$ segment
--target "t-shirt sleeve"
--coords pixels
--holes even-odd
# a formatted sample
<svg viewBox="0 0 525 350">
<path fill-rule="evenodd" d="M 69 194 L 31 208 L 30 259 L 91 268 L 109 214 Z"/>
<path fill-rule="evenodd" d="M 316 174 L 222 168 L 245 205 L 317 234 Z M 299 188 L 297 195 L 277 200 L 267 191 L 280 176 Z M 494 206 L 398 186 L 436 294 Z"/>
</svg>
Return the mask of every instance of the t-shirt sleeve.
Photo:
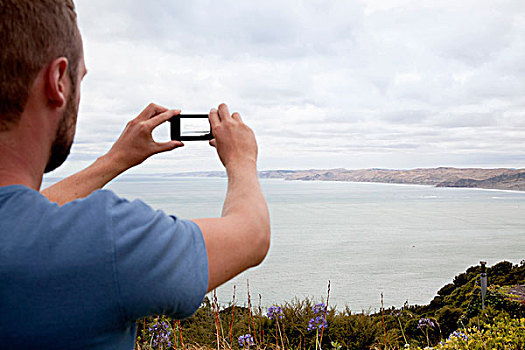
<svg viewBox="0 0 525 350">
<path fill-rule="evenodd" d="M 122 313 L 131 321 L 150 315 L 164 314 L 179 319 L 191 316 L 201 304 L 207 290 L 208 280 L 208 263 L 205 245 L 201 230 L 194 222 L 180 219 L 155 210 L 138 199 L 132 202 L 119 198 L 110 192 L 113 198 L 109 202 L 110 228 L 114 240 L 115 277 L 121 300 Z"/>
</svg>

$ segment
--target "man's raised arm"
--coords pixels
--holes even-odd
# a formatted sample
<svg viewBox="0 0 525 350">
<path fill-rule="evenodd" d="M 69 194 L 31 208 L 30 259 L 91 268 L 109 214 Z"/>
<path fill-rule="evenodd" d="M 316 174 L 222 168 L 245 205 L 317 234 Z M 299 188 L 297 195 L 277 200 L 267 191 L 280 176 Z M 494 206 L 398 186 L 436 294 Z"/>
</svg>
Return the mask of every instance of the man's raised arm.
<svg viewBox="0 0 525 350">
<path fill-rule="evenodd" d="M 61 205 L 77 199 L 85 197 L 104 186 L 113 179 L 128 169 L 141 163 L 154 154 L 171 150 L 183 146 L 182 142 L 176 141 L 161 143 L 155 142 L 152 137 L 152 132 L 155 128 L 181 112 L 177 110 L 170 110 L 154 104 L 150 104 L 134 119 L 129 122 L 121 135 L 107 154 L 103 155 L 87 168 L 41 191 L 48 199 Z"/>
<path fill-rule="evenodd" d="M 244 124 L 238 112 L 230 115 L 227 106 L 222 104 L 218 110 L 211 110 L 209 117 L 215 139 L 210 141 L 211 145 L 217 148 L 218 154 L 227 171 L 228 179 L 228 188 L 221 218 L 197 219 L 193 220 L 201 229 L 205 240 L 208 257 L 209 273 L 208 292 L 245 270 L 262 262 L 268 251 L 270 242 L 270 223 L 267 205 L 258 180 L 257 171 L 257 144 L 252 130 Z"/>
</svg>

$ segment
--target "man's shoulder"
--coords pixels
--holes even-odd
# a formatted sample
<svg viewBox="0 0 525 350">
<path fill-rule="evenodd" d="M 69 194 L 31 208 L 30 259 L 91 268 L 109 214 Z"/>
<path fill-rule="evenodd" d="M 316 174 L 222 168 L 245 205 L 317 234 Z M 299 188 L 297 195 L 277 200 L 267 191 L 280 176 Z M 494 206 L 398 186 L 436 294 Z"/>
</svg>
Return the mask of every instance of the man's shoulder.
<svg viewBox="0 0 525 350">
<path fill-rule="evenodd" d="M 136 199 L 130 200 L 126 198 L 120 196 L 114 192 L 110 190 L 105 189 L 101 189 L 94 192 L 88 196 L 84 198 L 76 200 L 65 205 L 69 205 L 73 206 L 77 205 L 88 206 L 106 210 L 111 209 L 115 207 L 121 207 L 125 209 L 140 209 L 144 210 L 153 211 L 153 210 L 150 206 L 140 199 Z"/>
<path fill-rule="evenodd" d="M 107 203 L 108 205 L 112 205 L 116 204 L 120 202 L 129 202 L 125 199 L 120 197 L 112 191 L 106 189 L 103 189 L 92 192 L 89 196 L 75 200 L 64 205 L 66 208 L 69 204 L 70 206 L 77 205 L 92 205 L 95 203 Z"/>
<path fill-rule="evenodd" d="M 89 196 L 75 200 L 65 204 L 57 209 L 61 214 L 65 214 L 71 212 L 83 211 L 95 215 L 111 215 L 126 214 L 126 212 L 133 212 L 136 214 L 140 213 L 144 214 L 155 211 L 150 206 L 139 199 L 129 200 L 118 195 L 110 190 L 102 189 L 93 192 Z"/>
<path fill-rule="evenodd" d="M 111 230 L 112 224 L 115 220 L 125 220 L 134 221 L 141 217 L 150 217 L 156 215 L 155 211 L 146 204 L 139 200 L 129 201 L 108 190 L 99 190 L 86 197 L 68 203 L 61 206 L 49 200 L 39 192 L 24 186 L 9 186 L 0 188 L 0 217 L 2 221 L 0 228 L 4 231 L 11 225 L 19 230 L 25 227 L 29 230 L 50 231 L 59 232 L 74 229 L 85 229 L 91 227 L 92 231 L 105 230 Z"/>
<path fill-rule="evenodd" d="M 110 190 L 102 189 L 94 192 L 86 198 L 77 200 L 67 204 L 73 207 L 78 206 L 91 208 L 102 211 L 106 214 L 116 219 L 122 216 L 129 217 L 128 220 L 138 219 L 144 216 L 154 216 L 162 214 L 163 216 L 168 216 L 161 211 L 155 210 L 151 206 L 140 199 L 134 199 L 130 200 L 120 196 Z"/>
<path fill-rule="evenodd" d="M 38 191 L 22 185 L 11 185 L 9 186 L 0 187 L 0 204 L 7 202 L 12 205 L 19 203 L 27 202 L 34 205 L 54 207 L 59 207 L 58 204 L 48 200 L 43 194 Z M 80 206 L 92 205 L 94 203 L 106 202 L 110 204 L 113 204 L 121 202 L 128 202 L 124 199 L 119 197 L 113 192 L 109 190 L 97 190 L 85 198 L 81 198 L 66 204 L 61 207 L 66 208 Z M 100 208 L 99 206 L 95 206 L 95 208 Z"/>
</svg>

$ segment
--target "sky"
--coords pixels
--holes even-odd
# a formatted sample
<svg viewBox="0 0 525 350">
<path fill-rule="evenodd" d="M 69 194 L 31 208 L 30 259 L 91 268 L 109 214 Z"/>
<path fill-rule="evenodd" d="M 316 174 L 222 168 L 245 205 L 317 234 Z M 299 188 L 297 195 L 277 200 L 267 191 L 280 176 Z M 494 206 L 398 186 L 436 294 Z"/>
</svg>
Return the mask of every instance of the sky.
<svg viewBox="0 0 525 350">
<path fill-rule="evenodd" d="M 170 0 L 76 0 L 79 24 L 84 41 L 85 59 L 89 74 L 84 78 L 76 137 L 69 160 L 51 176 L 65 176 L 88 165 L 108 150 L 129 121 L 151 102 L 188 113 L 206 113 L 223 102 L 239 113 L 256 134 L 259 147 L 259 169 L 393 168 L 398 169 L 447 166 L 525 168 L 525 2 L 521 0 L 464 0 L 458 1 L 396 0 L 346 1 L 324 0 L 281 0 L 277 1 L 203 0 L 182 1 Z M 158 174 L 222 169 L 217 153 L 205 142 L 187 142 L 184 148 L 153 157 L 132 170 L 131 174 Z M 169 140 L 169 125 L 161 125 L 154 135 L 159 142 Z"/>
</svg>

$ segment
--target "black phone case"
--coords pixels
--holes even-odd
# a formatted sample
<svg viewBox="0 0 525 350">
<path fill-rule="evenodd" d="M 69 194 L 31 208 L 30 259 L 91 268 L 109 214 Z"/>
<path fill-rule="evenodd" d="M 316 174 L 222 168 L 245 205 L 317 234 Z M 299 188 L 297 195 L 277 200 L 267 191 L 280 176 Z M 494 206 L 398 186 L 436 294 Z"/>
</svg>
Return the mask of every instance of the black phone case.
<svg viewBox="0 0 525 350">
<path fill-rule="evenodd" d="M 202 141 L 209 140 L 213 139 L 213 135 L 211 131 L 211 126 L 210 129 L 210 133 L 205 134 L 200 136 L 181 136 L 181 132 L 180 121 L 183 118 L 203 118 L 208 119 L 208 115 L 204 114 L 187 114 L 183 115 L 177 115 L 170 119 L 170 135 L 172 140 L 185 141 Z"/>
</svg>

